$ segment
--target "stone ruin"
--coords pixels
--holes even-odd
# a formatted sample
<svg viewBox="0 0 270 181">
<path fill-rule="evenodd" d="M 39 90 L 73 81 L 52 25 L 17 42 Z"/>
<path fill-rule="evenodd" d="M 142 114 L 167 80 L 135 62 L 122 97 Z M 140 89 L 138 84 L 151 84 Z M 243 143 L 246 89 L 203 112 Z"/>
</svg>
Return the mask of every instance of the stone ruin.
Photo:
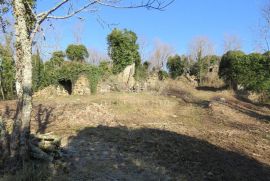
<svg viewBox="0 0 270 181">
<path fill-rule="evenodd" d="M 108 79 L 103 81 L 98 84 L 97 91 L 99 93 L 105 93 L 113 91 L 127 91 L 132 90 L 136 82 L 134 78 L 135 72 L 135 64 L 133 64 L 128 66 L 122 71 L 122 72 L 117 75 L 110 76 Z"/>
<path fill-rule="evenodd" d="M 136 81 L 134 77 L 135 73 L 135 64 L 133 64 L 126 67 L 123 72 L 119 73 L 118 75 L 112 76 L 108 79 L 99 83 L 98 86 L 97 92 L 100 93 L 105 93 L 113 91 L 121 91 L 132 92 L 153 91 L 159 91 L 163 85 L 163 83 L 159 80 L 157 72 L 150 74 L 146 80 L 144 81 Z"/>
<path fill-rule="evenodd" d="M 157 73 L 150 74 L 147 80 L 140 82 L 136 81 L 134 77 L 135 73 L 135 63 L 126 67 L 123 72 L 117 75 L 113 75 L 109 77 L 109 78 L 98 83 L 97 88 L 97 93 L 106 93 L 114 91 L 130 91 L 134 92 L 151 91 L 158 91 L 163 84 L 159 81 Z M 58 86 L 54 86 L 52 85 L 43 89 L 39 91 L 34 94 L 35 97 L 52 97 L 57 96 L 80 95 L 91 95 L 91 88 L 89 80 L 86 76 L 82 74 L 74 83 L 70 80 L 60 80 Z"/>
<path fill-rule="evenodd" d="M 202 80 L 202 84 L 203 86 L 216 87 L 220 87 L 224 86 L 224 82 L 220 79 L 218 74 L 219 70 L 219 65 L 213 65 L 209 67 L 208 70 L 204 76 L 203 76 Z"/>
<path fill-rule="evenodd" d="M 34 92 L 34 97 L 50 97 L 59 96 L 78 95 L 89 95 L 91 94 L 91 90 L 89 81 L 86 75 L 81 75 L 73 84 L 71 80 L 59 80 L 59 85 L 57 86 L 51 85 L 35 93 Z"/>
<path fill-rule="evenodd" d="M 81 75 L 75 82 L 75 83 L 72 90 L 72 94 L 75 95 L 90 95 L 91 93 L 90 85 L 89 80 L 85 75 Z"/>
</svg>

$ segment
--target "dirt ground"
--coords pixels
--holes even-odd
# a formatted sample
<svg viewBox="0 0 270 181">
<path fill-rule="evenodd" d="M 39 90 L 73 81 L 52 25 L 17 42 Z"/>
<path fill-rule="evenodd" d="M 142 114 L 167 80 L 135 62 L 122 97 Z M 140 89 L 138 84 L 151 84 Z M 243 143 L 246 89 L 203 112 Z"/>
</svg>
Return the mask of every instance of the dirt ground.
<svg viewBox="0 0 270 181">
<path fill-rule="evenodd" d="M 34 103 L 34 110 L 32 118 L 32 132 L 41 133 L 51 132 L 62 137 L 62 146 L 68 153 L 61 161 L 61 163 L 55 162 L 49 172 L 51 180 L 168 180 L 270 180 L 270 108 L 266 105 L 257 105 L 239 100 L 228 91 L 214 90 L 196 90 L 195 88 L 173 82 L 169 82 L 166 90 L 159 93 L 109 93 L 101 95 L 93 95 L 86 97 L 73 96 L 67 97 L 35 98 Z M 15 112 L 15 101 L 0 102 L 0 110 L 7 119 L 11 119 Z"/>
</svg>

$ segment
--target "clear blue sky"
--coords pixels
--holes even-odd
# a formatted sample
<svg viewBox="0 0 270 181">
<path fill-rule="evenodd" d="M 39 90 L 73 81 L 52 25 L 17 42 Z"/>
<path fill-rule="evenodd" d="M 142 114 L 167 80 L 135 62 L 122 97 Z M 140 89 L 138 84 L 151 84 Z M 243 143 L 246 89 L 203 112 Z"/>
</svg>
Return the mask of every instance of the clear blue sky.
<svg viewBox="0 0 270 181">
<path fill-rule="evenodd" d="M 218 55 L 221 51 L 223 39 L 225 34 L 231 34 L 239 36 L 242 40 L 243 50 L 248 53 L 253 51 L 255 46 L 255 41 L 257 37 L 258 26 L 261 16 L 260 10 L 265 2 L 265 0 L 176 0 L 173 4 L 164 11 L 160 11 L 141 9 L 126 10 L 106 8 L 101 9 L 98 13 L 93 15 L 86 13 L 80 15 L 85 18 L 82 32 L 81 33 L 82 43 L 89 47 L 94 47 L 99 50 L 106 52 L 107 47 L 106 36 L 110 33 L 111 29 L 107 27 L 102 27 L 96 20 L 97 15 L 108 23 L 117 25 L 111 27 L 126 28 L 135 32 L 140 37 L 144 37 L 150 44 L 157 39 L 172 45 L 180 55 L 187 52 L 189 42 L 196 36 L 207 36 L 214 42 Z M 73 32 L 77 30 L 73 26 L 79 22 L 76 17 L 69 20 L 53 21 L 55 29 L 51 31 L 48 36 L 48 44 L 52 41 L 54 33 L 62 36 L 60 43 L 63 50 L 67 45 L 74 42 Z M 48 1 L 41 0 L 41 6 L 37 9 L 47 9 L 49 5 Z M 58 14 L 63 13 L 62 9 Z"/>
</svg>

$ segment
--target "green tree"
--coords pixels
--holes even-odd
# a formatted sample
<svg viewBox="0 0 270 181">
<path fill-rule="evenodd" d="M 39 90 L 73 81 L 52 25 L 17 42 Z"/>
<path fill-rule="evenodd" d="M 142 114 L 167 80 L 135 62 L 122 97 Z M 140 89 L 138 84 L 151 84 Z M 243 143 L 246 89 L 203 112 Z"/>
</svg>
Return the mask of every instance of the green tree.
<svg viewBox="0 0 270 181">
<path fill-rule="evenodd" d="M 54 51 L 50 60 L 53 65 L 53 66 L 57 67 L 61 67 L 61 66 L 65 60 L 65 56 L 66 56 L 64 52 L 62 51 L 56 51 L 55 53 Z"/>
<path fill-rule="evenodd" d="M 159 70 L 158 72 L 158 76 L 159 80 L 164 80 L 168 78 L 169 76 L 167 72 L 163 70 Z"/>
<path fill-rule="evenodd" d="M 14 61 L 12 57 L 12 53 L 10 49 L 8 47 L 0 45 L 0 79 L 1 83 L 0 88 L 2 99 L 13 99 L 16 97 L 15 84 L 15 70 Z"/>
<path fill-rule="evenodd" d="M 266 54 L 262 55 L 258 53 L 253 53 L 246 56 L 245 64 L 242 67 L 242 74 L 239 81 L 241 85 L 245 87 L 245 89 L 252 91 L 259 92 L 269 92 L 270 90 L 270 71 L 269 73 L 270 67 L 270 57 Z"/>
<path fill-rule="evenodd" d="M 81 63 L 85 62 L 85 59 L 88 58 L 89 55 L 87 49 L 84 45 L 75 45 L 71 44 L 73 45 L 69 45 L 66 50 L 66 54 L 68 59 L 72 61 L 81 62 Z"/>
<path fill-rule="evenodd" d="M 237 90 L 237 85 L 241 80 L 242 79 L 241 77 L 243 74 L 245 66 L 245 61 L 246 57 L 244 53 L 241 51 L 228 51 L 227 53 L 222 56 L 219 68 L 219 75 L 232 89 Z"/>
<path fill-rule="evenodd" d="M 43 84 L 44 86 L 48 86 L 52 84 L 54 84 L 54 79 L 56 79 L 56 72 L 59 68 L 60 70 L 63 65 L 64 65 L 65 61 L 65 53 L 62 51 L 57 51 L 52 53 L 52 56 L 49 61 L 46 61 L 44 65 L 44 75 Z"/>
<path fill-rule="evenodd" d="M 107 78 L 112 74 L 111 63 L 111 62 L 106 61 L 102 61 L 101 63 L 100 61 L 99 68 L 101 71 L 104 79 L 105 78 L 106 79 Z"/>
<path fill-rule="evenodd" d="M 199 72 L 200 68 L 198 62 L 194 62 L 190 67 L 190 75 L 192 76 L 196 76 L 198 79 L 199 75 Z"/>
<path fill-rule="evenodd" d="M 173 56 L 169 57 L 167 63 L 167 67 L 169 71 L 171 77 L 174 79 L 179 76 L 181 76 L 184 72 L 184 62 L 181 61 L 181 57 L 178 55 Z"/>
<path fill-rule="evenodd" d="M 141 63 L 141 60 L 139 52 L 139 46 L 137 43 L 137 37 L 135 33 L 131 31 L 114 29 L 108 36 L 107 38 L 108 46 L 108 53 L 111 58 L 113 61 L 113 73 L 118 73 L 124 70 L 126 66 L 130 65 L 134 62 L 137 68 Z"/>
<path fill-rule="evenodd" d="M 39 53 L 39 51 L 37 51 L 37 54 L 33 55 L 32 58 L 32 68 L 33 66 L 32 72 L 33 76 L 32 74 L 33 87 L 33 91 L 37 91 L 38 90 L 44 86 L 44 73 L 45 75 L 44 69 L 44 65 Z"/>
</svg>

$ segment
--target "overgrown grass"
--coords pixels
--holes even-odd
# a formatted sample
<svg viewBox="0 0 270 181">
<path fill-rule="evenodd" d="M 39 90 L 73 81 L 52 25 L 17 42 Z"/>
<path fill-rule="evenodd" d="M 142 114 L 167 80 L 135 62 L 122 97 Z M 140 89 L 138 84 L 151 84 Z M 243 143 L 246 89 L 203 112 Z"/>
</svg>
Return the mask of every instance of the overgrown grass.
<svg viewBox="0 0 270 181">
<path fill-rule="evenodd" d="M 24 163 L 23 167 L 20 169 L 14 174 L 9 173 L 4 175 L 0 180 L 5 181 L 43 181 L 52 180 L 52 171 L 50 167 L 47 163 L 43 162 L 31 161 L 30 162 Z"/>
</svg>

